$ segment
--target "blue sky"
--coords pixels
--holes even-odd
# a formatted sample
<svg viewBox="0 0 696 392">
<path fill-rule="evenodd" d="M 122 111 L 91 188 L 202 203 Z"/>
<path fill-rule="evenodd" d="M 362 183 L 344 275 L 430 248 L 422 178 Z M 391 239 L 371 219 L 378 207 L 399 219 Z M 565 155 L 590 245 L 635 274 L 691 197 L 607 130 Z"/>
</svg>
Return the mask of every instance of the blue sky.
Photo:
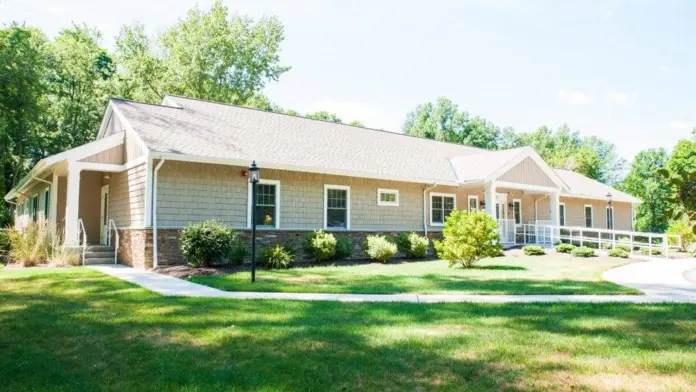
<svg viewBox="0 0 696 392">
<path fill-rule="evenodd" d="M 419 104 L 444 95 L 474 115 L 480 115 L 499 125 L 527 131 L 544 124 L 555 127 L 565 122 L 585 135 L 597 135 L 615 143 L 621 155 L 630 161 L 639 150 L 652 147 L 672 147 L 678 139 L 688 137 L 696 121 L 696 79 L 693 71 L 696 58 L 692 40 L 696 35 L 696 1 L 680 1 L 538 1 L 470 0 L 448 1 L 338 1 L 302 0 L 286 1 L 254 0 L 225 2 L 231 10 L 252 16 L 275 15 L 285 24 L 286 37 L 280 59 L 293 68 L 264 91 L 276 104 L 302 112 L 325 110 L 336 112 L 345 120 L 362 120 L 367 126 L 399 131 L 407 112 Z M 140 20 L 154 33 L 161 31 L 195 5 L 194 1 L 121 0 L 117 1 L 33 0 L 0 0 L 0 22 L 8 23 L 13 20 L 40 27 L 51 36 L 72 22 L 84 22 L 103 31 L 103 44 L 111 48 L 121 25 Z M 199 1 L 201 8 L 208 8 L 213 0 Z"/>
</svg>

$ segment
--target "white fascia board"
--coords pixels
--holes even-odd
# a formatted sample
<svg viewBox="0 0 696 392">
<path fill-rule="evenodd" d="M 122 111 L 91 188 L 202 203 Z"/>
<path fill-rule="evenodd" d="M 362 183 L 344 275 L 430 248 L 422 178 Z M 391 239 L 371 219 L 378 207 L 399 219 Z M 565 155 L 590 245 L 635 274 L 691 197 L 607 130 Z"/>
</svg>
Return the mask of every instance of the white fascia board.
<svg viewBox="0 0 696 392">
<path fill-rule="evenodd" d="M 497 188 L 508 188 L 520 190 L 532 191 L 536 191 L 546 193 L 560 193 L 560 189 L 556 188 L 527 184 L 523 184 L 510 182 L 500 181 L 495 182 Z"/>
<path fill-rule="evenodd" d="M 338 169 L 312 167 L 296 165 L 281 164 L 256 160 L 258 166 L 262 168 L 323 174 L 336 175 L 351 177 L 366 178 L 393 181 L 398 181 L 427 184 L 437 183 L 439 185 L 457 186 L 460 184 L 456 181 L 444 181 L 435 179 L 400 177 L 385 175 Z M 163 159 L 187 162 L 229 165 L 247 167 L 251 164 L 251 160 L 241 159 L 207 157 L 161 152 L 150 152 L 151 156 L 155 159 Z"/>
<path fill-rule="evenodd" d="M 607 199 L 605 195 L 600 196 L 584 194 L 564 192 L 559 195 L 562 197 L 585 199 L 597 200 L 606 201 Z M 612 202 L 626 203 L 637 204 L 641 204 L 644 202 L 641 200 L 636 198 L 635 200 L 624 200 L 612 198 Z"/>
</svg>

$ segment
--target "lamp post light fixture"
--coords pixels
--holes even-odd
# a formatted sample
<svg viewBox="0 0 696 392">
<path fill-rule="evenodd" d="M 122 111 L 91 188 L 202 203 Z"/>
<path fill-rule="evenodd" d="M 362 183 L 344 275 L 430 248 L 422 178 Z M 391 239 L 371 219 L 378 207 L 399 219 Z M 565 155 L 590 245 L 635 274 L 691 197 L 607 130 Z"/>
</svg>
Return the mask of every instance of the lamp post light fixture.
<svg viewBox="0 0 696 392">
<path fill-rule="evenodd" d="M 252 185 L 252 199 L 251 222 L 252 233 L 251 242 L 252 240 L 251 249 L 251 283 L 255 282 L 256 256 L 256 201 L 257 187 L 260 177 L 260 169 L 254 160 L 249 168 L 249 180 Z"/>
<path fill-rule="evenodd" d="M 609 207 L 610 205 L 611 207 L 612 201 L 612 195 L 609 191 L 606 195 Z"/>
<path fill-rule="evenodd" d="M 608 229 L 613 230 L 614 227 L 612 201 L 612 195 L 609 191 L 606 195 L 607 199 L 608 206 L 607 207 L 607 223 Z"/>
</svg>

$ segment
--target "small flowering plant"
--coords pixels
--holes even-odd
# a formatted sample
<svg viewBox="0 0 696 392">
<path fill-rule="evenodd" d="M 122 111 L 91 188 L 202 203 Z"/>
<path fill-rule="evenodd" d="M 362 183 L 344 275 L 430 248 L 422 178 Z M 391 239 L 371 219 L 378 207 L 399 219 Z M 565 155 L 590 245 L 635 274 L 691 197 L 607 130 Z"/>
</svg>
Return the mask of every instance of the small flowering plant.
<svg viewBox="0 0 696 392">
<path fill-rule="evenodd" d="M 264 225 L 272 225 L 273 223 L 273 219 L 270 215 L 266 215 L 264 219 Z"/>
</svg>

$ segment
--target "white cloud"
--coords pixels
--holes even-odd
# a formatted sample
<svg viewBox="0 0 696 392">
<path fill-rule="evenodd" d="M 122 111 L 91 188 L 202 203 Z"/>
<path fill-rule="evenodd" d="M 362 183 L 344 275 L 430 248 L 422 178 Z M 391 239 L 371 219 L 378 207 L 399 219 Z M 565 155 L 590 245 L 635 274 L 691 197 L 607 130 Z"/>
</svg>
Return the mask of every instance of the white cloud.
<svg viewBox="0 0 696 392">
<path fill-rule="evenodd" d="M 659 68 L 659 69 L 662 73 L 666 73 L 667 74 L 672 72 L 672 68 L 666 65 L 661 65 Z"/>
<path fill-rule="evenodd" d="M 393 132 L 401 132 L 401 120 L 392 118 L 386 115 L 365 102 L 318 101 L 310 104 L 306 111 L 309 113 L 323 111 L 334 113 L 346 123 L 353 121 L 359 121 L 369 128 L 382 129 Z"/>
<path fill-rule="evenodd" d="M 575 105 L 587 105 L 592 103 L 592 99 L 584 93 L 577 91 L 572 91 L 564 89 L 560 89 L 557 93 L 557 97 L 559 101 L 566 104 Z"/>
<path fill-rule="evenodd" d="M 627 105 L 625 106 L 632 105 L 636 101 L 636 97 L 633 95 L 615 92 L 616 91 L 611 91 L 606 94 L 606 99 L 611 103 L 621 105 Z"/>
<path fill-rule="evenodd" d="M 600 13 L 602 17 L 607 19 L 612 17 L 614 15 L 614 11 L 612 9 L 604 7 L 601 7 L 600 9 Z"/>
<path fill-rule="evenodd" d="M 696 125 L 692 122 L 688 121 L 672 121 L 668 123 L 668 127 L 678 130 L 689 130 L 693 129 Z"/>
</svg>

